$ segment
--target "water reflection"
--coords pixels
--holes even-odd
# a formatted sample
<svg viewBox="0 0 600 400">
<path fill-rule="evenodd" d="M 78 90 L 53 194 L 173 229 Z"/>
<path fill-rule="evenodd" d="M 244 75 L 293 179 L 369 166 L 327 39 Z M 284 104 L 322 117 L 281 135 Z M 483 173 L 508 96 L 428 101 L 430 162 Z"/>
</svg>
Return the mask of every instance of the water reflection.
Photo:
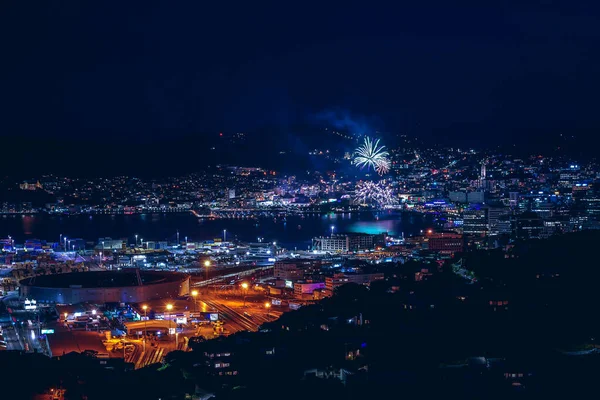
<svg viewBox="0 0 600 400">
<path fill-rule="evenodd" d="M 31 235 L 32 233 L 32 228 L 34 221 L 34 217 L 28 216 L 23 216 L 22 221 L 22 230 L 25 235 Z"/>
<path fill-rule="evenodd" d="M 289 248 L 305 248 L 315 236 L 329 235 L 333 224 L 336 233 L 351 232 L 377 233 L 384 232 L 395 235 L 416 233 L 431 226 L 417 214 L 408 216 L 401 213 L 383 212 L 384 213 L 342 214 L 312 214 L 301 217 L 288 217 L 287 221 L 269 218 L 259 220 L 247 219 L 228 219 L 205 220 L 199 219 L 190 214 L 110 215 L 95 215 L 90 219 L 90 215 L 70 216 L 58 216 L 40 215 L 0 219 L 0 238 L 11 234 L 19 243 L 30 237 L 45 240 L 57 240 L 60 234 L 73 238 L 81 238 L 94 241 L 101 237 L 124 238 L 133 238 L 137 234 L 146 240 L 174 240 L 176 231 L 179 230 L 181 237 L 189 236 L 189 240 L 206 240 L 221 237 L 224 229 L 233 237 L 243 241 L 256 241 L 257 235 L 268 241 L 275 240 Z"/>
</svg>

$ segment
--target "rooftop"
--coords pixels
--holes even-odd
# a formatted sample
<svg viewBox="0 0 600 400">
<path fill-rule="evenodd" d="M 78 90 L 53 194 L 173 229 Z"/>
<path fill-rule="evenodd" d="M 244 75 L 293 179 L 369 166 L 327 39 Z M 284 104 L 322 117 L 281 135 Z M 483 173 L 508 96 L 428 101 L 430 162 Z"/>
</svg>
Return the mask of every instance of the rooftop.
<svg viewBox="0 0 600 400">
<path fill-rule="evenodd" d="M 20 281 L 20 285 L 56 288 L 64 288 L 77 287 L 86 288 L 109 287 L 116 287 L 137 286 L 138 283 L 135 269 L 127 269 L 119 271 L 103 271 L 79 272 L 51 275 L 46 275 L 29 278 Z M 140 276 L 143 284 L 148 285 L 169 282 L 173 282 L 185 279 L 186 275 L 174 272 L 154 271 L 140 271 Z"/>
</svg>

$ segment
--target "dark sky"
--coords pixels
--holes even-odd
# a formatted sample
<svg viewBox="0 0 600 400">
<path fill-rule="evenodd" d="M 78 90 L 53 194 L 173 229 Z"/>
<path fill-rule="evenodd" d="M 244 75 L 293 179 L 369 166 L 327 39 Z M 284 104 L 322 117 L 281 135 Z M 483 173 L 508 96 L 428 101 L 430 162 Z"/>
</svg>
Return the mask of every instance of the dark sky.
<svg viewBox="0 0 600 400">
<path fill-rule="evenodd" d="M 61 154 L 56 141 L 70 148 L 67 154 L 84 153 L 77 161 L 100 160 L 108 144 L 117 156 L 119 147 L 135 142 L 165 146 L 178 140 L 209 137 L 219 131 L 284 132 L 319 115 L 333 115 L 369 123 L 369 128 L 410 134 L 432 141 L 452 137 L 469 142 L 500 143 L 542 140 L 546 135 L 573 134 L 580 138 L 594 138 L 600 127 L 600 13 L 596 2 L 517 2 L 512 7 L 503 2 L 480 1 L 466 7 L 448 1 L 398 2 L 384 9 L 365 1 L 360 7 L 350 2 L 179 2 L 91 2 L 27 2 L 6 0 L 0 3 L 0 107 L 0 138 L 13 149 L 2 156 L 14 164 L 28 148 L 50 168 L 53 155 Z"/>
</svg>

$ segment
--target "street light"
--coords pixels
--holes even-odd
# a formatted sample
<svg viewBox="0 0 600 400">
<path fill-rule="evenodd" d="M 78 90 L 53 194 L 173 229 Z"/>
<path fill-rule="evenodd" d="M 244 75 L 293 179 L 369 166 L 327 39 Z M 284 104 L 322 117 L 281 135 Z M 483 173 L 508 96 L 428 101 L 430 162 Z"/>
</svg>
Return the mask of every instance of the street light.
<svg viewBox="0 0 600 400">
<path fill-rule="evenodd" d="M 137 247 L 138 241 L 138 234 L 136 234 L 135 237 L 135 247 Z"/>
<path fill-rule="evenodd" d="M 246 298 L 247 290 L 249 286 L 247 282 L 243 282 L 241 285 L 242 289 L 244 289 L 245 293 L 244 294 L 244 301 L 243 305 L 245 308 L 246 304 Z"/>
<path fill-rule="evenodd" d="M 145 313 L 144 326 L 144 338 L 143 342 L 144 352 L 145 350 L 145 345 L 147 337 L 147 311 L 148 307 L 147 305 L 143 305 L 142 308 L 143 309 Z"/>
<path fill-rule="evenodd" d="M 208 282 L 208 268 L 209 268 L 211 264 L 210 265 L 210 260 L 205 260 L 204 263 L 206 279 Z"/>
<path fill-rule="evenodd" d="M 223 238 L 224 242 L 226 242 L 226 232 L 227 232 L 225 228 L 223 231 L 224 240 Z"/>
<path fill-rule="evenodd" d="M 270 317 L 269 310 L 271 306 L 271 303 L 267 302 L 266 301 L 264 305 L 267 310 L 267 317 Z"/>
<path fill-rule="evenodd" d="M 333 236 L 334 230 L 335 228 L 332 224 L 331 226 L 331 236 Z"/>
<path fill-rule="evenodd" d="M 193 290 L 191 293 L 194 299 L 194 313 L 196 313 L 196 297 L 198 296 L 198 292 L 197 290 Z"/>
<path fill-rule="evenodd" d="M 168 311 L 172 311 L 173 309 L 173 305 L 168 303 L 166 307 Z M 169 334 L 170 334 L 172 327 L 171 329 L 172 322 L 171 318 L 169 318 Z M 177 341 L 177 337 L 176 335 L 176 339 Z M 168 314 L 170 316 L 168 317 L 172 316 Z M 177 346 L 177 343 L 176 344 Z"/>
</svg>

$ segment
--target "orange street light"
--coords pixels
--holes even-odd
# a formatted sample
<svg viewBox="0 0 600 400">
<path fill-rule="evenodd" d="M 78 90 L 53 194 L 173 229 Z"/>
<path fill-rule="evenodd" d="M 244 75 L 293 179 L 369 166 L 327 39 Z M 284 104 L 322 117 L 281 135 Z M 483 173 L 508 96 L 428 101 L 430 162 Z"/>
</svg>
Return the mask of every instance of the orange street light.
<svg viewBox="0 0 600 400">
<path fill-rule="evenodd" d="M 198 294 L 198 291 L 197 290 L 193 290 L 191 293 L 194 299 L 194 313 L 196 313 L 196 298 Z"/>
<path fill-rule="evenodd" d="M 167 310 L 170 311 L 173 309 L 173 305 L 171 304 L 167 304 L 166 307 Z M 172 320 L 169 318 L 168 317 L 169 321 L 169 335 L 171 332 Z M 170 318 L 170 315 L 169 316 Z"/>
<path fill-rule="evenodd" d="M 144 326 L 144 339 L 143 344 L 144 350 L 145 352 L 145 344 L 147 336 L 147 311 L 148 307 L 147 305 L 143 305 L 142 308 L 143 309 L 145 313 Z"/>
<path fill-rule="evenodd" d="M 208 269 L 210 266 L 211 265 L 210 260 L 206 260 L 204 261 L 205 277 L 206 281 L 208 281 Z"/>
<path fill-rule="evenodd" d="M 243 296 L 244 301 L 243 305 L 245 308 L 246 304 L 246 300 L 247 290 L 249 286 L 247 282 L 243 282 L 241 285 L 241 286 L 244 291 L 244 298 Z"/>
</svg>

